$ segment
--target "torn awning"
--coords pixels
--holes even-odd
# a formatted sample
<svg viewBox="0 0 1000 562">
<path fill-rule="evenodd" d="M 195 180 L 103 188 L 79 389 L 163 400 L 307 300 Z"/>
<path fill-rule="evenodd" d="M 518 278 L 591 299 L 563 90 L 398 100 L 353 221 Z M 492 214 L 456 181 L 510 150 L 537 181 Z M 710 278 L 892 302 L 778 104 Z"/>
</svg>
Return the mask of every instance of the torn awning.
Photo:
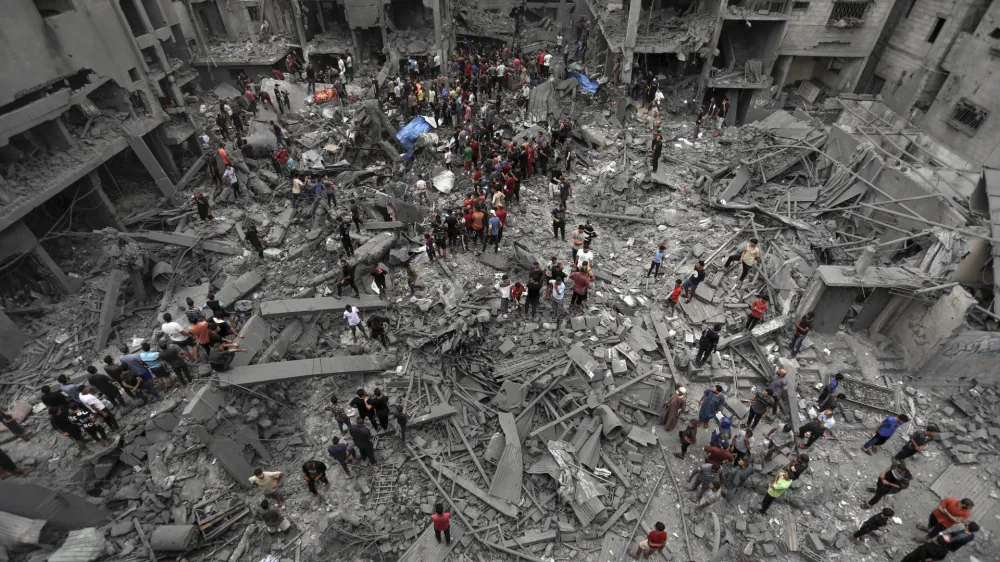
<svg viewBox="0 0 1000 562">
<path fill-rule="evenodd" d="M 595 94 L 598 89 L 598 82 L 580 73 L 573 71 L 567 72 L 567 77 L 568 77 L 577 79 L 581 88 L 588 93 Z"/>
</svg>

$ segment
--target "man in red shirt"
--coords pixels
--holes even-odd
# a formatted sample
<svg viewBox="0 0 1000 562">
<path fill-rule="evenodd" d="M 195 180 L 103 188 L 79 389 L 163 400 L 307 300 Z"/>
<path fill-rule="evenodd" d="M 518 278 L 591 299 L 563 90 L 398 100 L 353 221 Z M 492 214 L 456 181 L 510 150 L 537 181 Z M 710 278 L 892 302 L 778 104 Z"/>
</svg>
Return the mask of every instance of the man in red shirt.
<svg viewBox="0 0 1000 562">
<path fill-rule="evenodd" d="M 230 166 L 230 161 L 227 152 L 223 144 L 219 144 L 218 153 L 222 161 L 225 166 Z"/>
<path fill-rule="evenodd" d="M 668 539 L 668 535 L 665 530 L 665 525 L 661 522 L 656 522 L 654 530 L 649 533 L 646 540 L 640 542 L 637 550 L 631 556 L 637 559 L 641 551 L 644 558 L 649 558 L 654 551 L 662 551 Z"/>
<path fill-rule="evenodd" d="M 503 204 L 498 204 L 496 208 L 496 215 L 500 221 L 499 231 L 498 236 L 498 241 L 502 241 L 503 234 L 504 230 L 506 224 L 507 212 L 504 208 Z"/>
<path fill-rule="evenodd" d="M 682 280 L 676 279 L 674 287 L 668 298 L 668 305 L 671 314 L 675 314 L 677 305 L 682 292 Z"/>
<path fill-rule="evenodd" d="M 437 542 L 441 543 L 441 534 L 444 533 L 446 544 L 451 544 L 450 523 L 451 516 L 450 512 L 445 512 L 444 509 L 443 504 L 439 503 L 435 505 L 435 512 L 431 516 Z"/>
<path fill-rule="evenodd" d="M 715 464 L 728 464 L 732 465 L 735 457 L 727 450 L 719 447 L 711 446 L 707 446 L 703 449 L 707 454 L 705 461 L 706 463 Z"/>
<path fill-rule="evenodd" d="M 588 289 L 593 286 L 587 274 L 578 269 L 569 275 L 569 279 L 574 282 L 573 293 L 571 301 L 571 307 L 578 305 L 582 307 L 587 298 Z"/>
<path fill-rule="evenodd" d="M 769 297 L 765 295 L 759 297 L 752 303 L 751 312 L 747 319 L 744 330 L 749 333 L 762 319 L 769 305 Z"/>
<path fill-rule="evenodd" d="M 967 498 L 960 500 L 952 497 L 948 497 L 941 501 L 931 514 L 928 521 L 928 526 L 917 525 L 916 527 L 921 530 L 927 532 L 925 541 L 930 539 L 956 524 L 961 523 L 968 519 L 971 514 L 971 509 L 974 505 L 972 500 Z"/>
</svg>

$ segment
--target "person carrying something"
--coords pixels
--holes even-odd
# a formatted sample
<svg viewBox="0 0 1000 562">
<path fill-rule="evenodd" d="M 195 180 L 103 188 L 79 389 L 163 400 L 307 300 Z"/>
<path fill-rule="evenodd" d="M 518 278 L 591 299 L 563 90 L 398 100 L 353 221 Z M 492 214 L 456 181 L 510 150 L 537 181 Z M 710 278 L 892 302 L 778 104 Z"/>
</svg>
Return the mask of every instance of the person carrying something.
<svg viewBox="0 0 1000 562">
<path fill-rule="evenodd" d="M 855 544 L 859 544 L 863 541 L 862 537 L 874 531 L 888 531 L 888 521 L 896 515 L 893 509 L 886 507 L 878 513 L 874 515 L 864 522 L 856 532 L 852 534 L 852 539 Z"/>
<path fill-rule="evenodd" d="M 317 498 L 317 502 L 321 502 L 323 497 L 316 487 L 316 482 L 322 482 L 329 488 L 330 483 L 326 476 L 327 465 L 317 460 L 309 460 L 302 465 L 302 469 L 309 491 Z"/>
</svg>

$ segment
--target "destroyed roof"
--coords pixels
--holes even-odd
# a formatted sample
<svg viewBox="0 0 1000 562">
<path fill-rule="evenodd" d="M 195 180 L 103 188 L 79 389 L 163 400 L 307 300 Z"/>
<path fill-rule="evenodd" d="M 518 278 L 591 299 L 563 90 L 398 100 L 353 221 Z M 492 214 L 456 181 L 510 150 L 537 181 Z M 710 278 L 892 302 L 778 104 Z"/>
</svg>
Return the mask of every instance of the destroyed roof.
<svg viewBox="0 0 1000 562">
<path fill-rule="evenodd" d="M 257 43 L 258 52 L 249 40 L 244 43 L 240 42 L 217 41 L 207 44 L 207 57 L 197 48 L 191 65 L 242 65 L 246 64 L 268 66 L 278 63 L 288 54 L 294 44 L 288 39 L 281 36 L 276 36 L 268 40 L 260 39 Z"/>
</svg>

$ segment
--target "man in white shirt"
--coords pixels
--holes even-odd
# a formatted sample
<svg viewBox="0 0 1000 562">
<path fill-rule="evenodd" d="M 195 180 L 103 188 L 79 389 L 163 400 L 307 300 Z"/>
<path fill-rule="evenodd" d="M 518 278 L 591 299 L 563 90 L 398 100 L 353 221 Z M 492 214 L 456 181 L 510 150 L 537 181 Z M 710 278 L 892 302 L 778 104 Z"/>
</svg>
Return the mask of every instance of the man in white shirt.
<svg viewBox="0 0 1000 562">
<path fill-rule="evenodd" d="M 415 185 L 415 192 L 426 192 L 426 183 L 424 179 L 423 174 L 421 174 L 418 180 Z"/>
<path fill-rule="evenodd" d="M 234 168 L 230 164 L 223 173 L 223 177 L 228 180 L 233 192 L 234 197 L 238 199 L 241 195 L 239 185 L 238 178 Z"/>
<path fill-rule="evenodd" d="M 654 96 L 654 102 L 656 106 L 660 106 L 663 99 L 664 99 L 664 95 L 662 91 L 663 90 L 658 89 L 657 90 Z"/>
<path fill-rule="evenodd" d="M 544 57 L 543 61 L 544 73 L 545 76 L 550 76 L 551 64 L 552 54 L 547 52 Z"/>
<path fill-rule="evenodd" d="M 584 244 L 583 249 L 577 252 L 577 260 L 576 264 L 579 269 L 585 261 L 593 267 L 594 252 L 590 249 L 588 244 Z"/>
<path fill-rule="evenodd" d="M 354 72 L 353 67 L 353 58 L 349 50 L 348 50 L 346 54 L 346 78 L 345 82 L 349 81 L 353 79 Z"/>
<path fill-rule="evenodd" d="M 509 309 L 512 285 L 508 276 L 504 275 L 500 283 L 496 287 L 501 299 L 501 312 L 505 317 L 508 313 Z"/>
<path fill-rule="evenodd" d="M 441 61 L 441 57 L 438 52 L 434 52 L 433 57 L 433 69 L 435 76 L 440 75 Z"/>
<path fill-rule="evenodd" d="M 360 329 L 362 333 L 367 337 L 362 321 L 359 310 L 351 305 L 346 305 L 345 307 L 344 318 L 346 326 L 350 328 L 355 342 L 357 341 L 357 330 Z"/>
<path fill-rule="evenodd" d="M 823 436 L 827 429 L 832 428 L 835 424 L 835 420 L 833 416 L 833 410 L 825 410 L 824 412 L 820 412 L 817 417 L 812 419 L 809 423 L 801 426 L 798 434 L 799 438 L 804 438 L 806 433 L 810 434 L 809 438 L 806 444 L 799 444 L 797 448 L 804 449 L 809 448 L 812 444 Z"/>
<path fill-rule="evenodd" d="M 79 400 L 84 407 L 94 414 L 102 418 L 102 419 L 112 431 L 118 431 L 119 429 L 116 419 L 104 403 L 104 402 L 92 394 L 92 388 L 88 385 L 83 385 L 80 389 Z"/>
<path fill-rule="evenodd" d="M 210 137 L 206 134 L 208 133 L 203 133 L 200 138 L 202 143 L 203 150 L 207 150 L 206 151 L 210 149 Z"/>
<path fill-rule="evenodd" d="M 549 286 L 551 295 L 553 311 L 556 317 L 557 321 L 561 319 L 563 312 L 563 304 L 565 293 L 565 285 L 561 277 L 549 280 Z"/>
<path fill-rule="evenodd" d="M 340 73 L 341 76 L 344 76 L 346 73 L 346 64 L 343 58 L 344 57 L 338 57 L 338 66 Z"/>
<path fill-rule="evenodd" d="M 196 357 L 191 354 L 190 348 L 194 348 L 197 352 L 197 343 L 192 335 L 184 329 L 182 325 L 173 321 L 171 313 L 164 313 L 163 318 L 164 322 L 161 326 L 161 331 L 174 343 L 182 348 L 185 359 L 190 362 L 197 362 Z"/>
</svg>

